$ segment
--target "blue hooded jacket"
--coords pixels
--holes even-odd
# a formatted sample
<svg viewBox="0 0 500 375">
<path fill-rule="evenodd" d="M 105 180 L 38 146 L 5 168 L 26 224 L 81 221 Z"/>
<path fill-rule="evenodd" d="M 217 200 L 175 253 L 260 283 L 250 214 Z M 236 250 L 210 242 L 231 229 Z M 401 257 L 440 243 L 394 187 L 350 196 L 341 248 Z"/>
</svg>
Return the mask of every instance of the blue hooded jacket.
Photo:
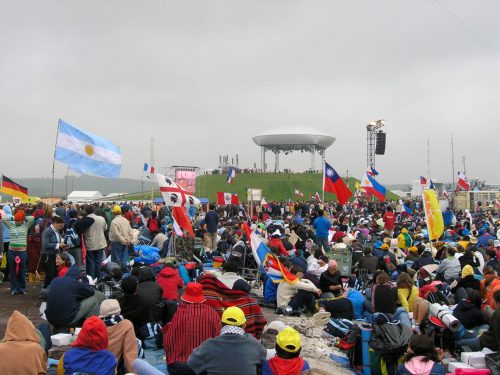
<svg viewBox="0 0 500 375">
<path fill-rule="evenodd" d="M 6 225 L 2 222 L 2 226 L 3 240 L 4 243 L 9 242 L 10 242 L 11 237 L 10 235 L 10 231 Z M 3 209 L 9 219 L 12 218 L 12 210 L 10 206 L 6 205 L 5 205 Z"/>
<path fill-rule="evenodd" d="M 47 298 L 47 302 L 46 315 L 47 319 L 52 325 L 65 327 L 72 322 L 79 310 L 81 301 L 94 295 L 95 291 L 88 285 L 79 281 L 82 277 L 82 272 L 80 267 L 76 266 L 72 266 L 67 272 L 65 276 L 56 278 L 51 282 Z"/>
</svg>

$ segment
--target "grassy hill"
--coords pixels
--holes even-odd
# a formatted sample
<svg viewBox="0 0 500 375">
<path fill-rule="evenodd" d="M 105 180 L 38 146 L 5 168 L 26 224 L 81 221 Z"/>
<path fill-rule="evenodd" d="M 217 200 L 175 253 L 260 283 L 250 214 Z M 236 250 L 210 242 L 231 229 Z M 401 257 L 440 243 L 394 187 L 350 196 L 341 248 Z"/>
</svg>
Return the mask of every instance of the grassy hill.
<svg viewBox="0 0 500 375">
<path fill-rule="evenodd" d="M 209 198 L 212 202 L 216 200 L 216 192 L 229 192 L 238 194 L 241 201 L 246 201 L 246 194 L 247 188 L 263 189 L 263 196 L 268 200 L 277 200 L 282 201 L 290 199 L 295 200 L 306 200 L 317 192 L 321 195 L 322 187 L 322 175 L 311 173 L 299 173 L 295 174 L 289 173 L 255 173 L 243 174 L 237 175 L 232 184 L 227 184 L 225 175 L 206 175 L 198 176 L 196 182 L 196 196 Z M 349 178 L 348 184 L 351 191 L 355 192 L 355 183 L 360 180 Z M 127 195 L 122 199 L 142 199 L 140 193 Z M 337 200 L 333 194 L 325 193 L 325 200 Z M 388 192 L 387 199 L 399 199 L 395 194 Z M 295 195 L 295 188 L 305 194 L 303 198 Z M 150 199 L 150 193 L 144 195 L 144 199 Z M 160 196 L 159 191 L 155 191 L 155 198 Z"/>
</svg>

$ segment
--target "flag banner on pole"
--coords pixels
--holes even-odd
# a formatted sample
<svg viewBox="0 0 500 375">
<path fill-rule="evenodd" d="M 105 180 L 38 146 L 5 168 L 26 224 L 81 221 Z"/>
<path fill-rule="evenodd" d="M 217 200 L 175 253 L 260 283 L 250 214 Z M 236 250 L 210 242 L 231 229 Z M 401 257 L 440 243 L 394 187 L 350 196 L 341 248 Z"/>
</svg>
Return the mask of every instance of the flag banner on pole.
<svg viewBox="0 0 500 375">
<path fill-rule="evenodd" d="M 427 179 L 425 177 L 421 176 L 420 177 L 420 184 L 423 185 L 427 185 Z"/>
<path fill-rule="evenodd" d="M 262 198 L 261 202 L 261 206 L 266 208 L 267 210 L 268 208 L 269 210 L 270 206 L 266 200 L 264 199 L 266 198 Z"/>
<path fill-rule="evenodd" d="M 438 200 L 437 195 L 435 190 L 428 189 L 423 191 L 422 196 L 425 215 L 427 224 L 429 239 L 432 240 L 438 240 L 442 234 L 444 230 L 444 225 L 442 213 Z"/>
<path fill-rule="evenodd" d="M 237 194 L 224 192 L 218 192 L 216 193 L 217 199 L 217 204 L 220 205 L 226 205 L 235 204 L 235 205 L 239 204 L 239 198 Z"/>
<path fill-rule="evenodd" d="M 317 202 L 321 202 L 321 198 L 318 192 L 316 192 L 314 196 L 314 197 Z"/>
<path fill-rule="evenodd" d="M 200 203 L 199 199 L 189 193 L 185 190 L 181 188 L 170 178 L 160 174 L 156 173 L 156 178 L 166 205 L 169 206 L 180 207 L 194 205 L 199 205 Z"/>
<path fill-rule="evenodd" d="M 449 194 L 445 189 L 442 194 L 443 194 L 444 197 L 448 199 L 449 198 Z"/>
<path fill-rule="evenodd" d="M 294 284 L 300 280 L 285 267 L 281 263 L 278 259 L 263 242 L 261 238 L 254 232 L 250 228 L 247 223 L 242 223 L 251 246 L 253 256 L 261 270 L 275 283 L 280 283 L 284 281 Z"/>
<path fill-rule="evenodd" d="M 2 175 L 2 182 L 0 191 L 3 193 L 14 196 L 24 199 L 28 199 L 28 189 L 25 187 L 21 185 L 16 183 L 12 180 L 6 176 Z"/>
<path fill-rule="evenodd" d="M 121 153 L 119 147 L 102 137 L 93 134 L 72 126 L 59 119 L 59 127 L 56 145 L 55 155 L 55 159 L 67 165 L 72 170 L 81 174 L 91 174 L 104 177 L 111 177 L 116 178 L 120 176 L 122 160 Z"/>
<path fill-rule="evenodd" d="M 323 190 L 334 194 L 337 196 L 338 202 L 342 205 L 349 201 L 350 197 L 352 196 L 352 192 L 350 191 L 345 183 L 332 166 L 325 162 L 324 168 L 323 185 Z M 315 194 L 319 197 L 318 193 Z"/>
<path fill-rule="evenodd" d="M 379 171 L 378 173 L 371 165 L 369 168 L 368 166 L 367 173 L 373 177 L 379 175 Z"/>
<path fill-rule="evenodd" d="M 194 237 L 194 233 L 191 222 L 188 216 L 184 207 L 180 207 L 174 206 L 176 207 L 172 207 L 172 217 L 174 221 L 174 226 L 177 226 L 180 230 L 180 235 L 184 235 L 183 230 L 185 230 L 193 237 Z"/>
<path fill-rule="evenodd" d="M 432 180 L 432 179 L 428 180 L 430 181 L 429 184 L 429 189 L 437 190 L 436 189 L 435 185 Z"/>
<path fill-rule="evenodd" d="M 228 183 L 232 183 L 236 175 L 236 171 L 232 168 L 229 168 L 227 174 L 227 181 Z"/>
<path fill-rule="evenodd" d="M 295 190 L 295 195 L 302 197 L 305 196 L 303 195 L 305 194 L 300 191 L 296 189 Z"/>
<path fill-rule="evenodd" d="M 144 163 L 144 167 L 143 170 L 144 172 L 148 172 L 149 166 L 149 164 L 148 163 Z"/>
<path fill-rule="evenodd" d="M 375 195 L 381 202 L 385 202 L 386 190 L 384 186 L 383 186 L 365 172 L 361 181 L 361 186 L 366 193 L 371 195 Z"/>
<path fill-rule="evenodd" d="M 462 190 L 469 191 L 470 187 L 470 185 L 467 178 L 464 173 L 460 172 L 458 174 L 457 192 L 458 191 Z"/>
</svg>

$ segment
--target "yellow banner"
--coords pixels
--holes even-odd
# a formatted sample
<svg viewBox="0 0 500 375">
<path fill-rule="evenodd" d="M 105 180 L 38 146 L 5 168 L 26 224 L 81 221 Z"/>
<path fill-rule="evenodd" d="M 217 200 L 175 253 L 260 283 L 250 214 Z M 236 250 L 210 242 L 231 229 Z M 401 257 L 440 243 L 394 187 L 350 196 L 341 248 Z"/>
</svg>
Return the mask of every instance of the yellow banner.
<svg viewBox="0 0 500 375">
<path fill-rule="evenodd" d="M 437 240 L 442 234 L 444 230 L 444 225 L 442 213 L 435 190 L 431 189 L 426 189 L 428 190 L 423 190 L 423 202 L 425 213 L 428 229 L 429 240 Z"/>
</svg>

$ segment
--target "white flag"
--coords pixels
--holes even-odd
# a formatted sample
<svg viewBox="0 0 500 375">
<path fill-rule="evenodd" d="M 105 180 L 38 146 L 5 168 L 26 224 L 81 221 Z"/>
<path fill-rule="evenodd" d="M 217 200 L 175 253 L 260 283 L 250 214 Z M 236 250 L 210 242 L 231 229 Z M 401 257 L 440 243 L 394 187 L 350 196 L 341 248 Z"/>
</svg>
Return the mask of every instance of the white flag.
<svg viewBox="0 0 500 375">
<path fill-rule="evenodd" d="M 168 206 L 180 207 L 194 205 L 200 205 L 199 199 L 194 196 L 178 186 L 171 178 L 160 174 L 156 173 L 156 176 L 159 187 L 166 204 Z"/>
</svg>

